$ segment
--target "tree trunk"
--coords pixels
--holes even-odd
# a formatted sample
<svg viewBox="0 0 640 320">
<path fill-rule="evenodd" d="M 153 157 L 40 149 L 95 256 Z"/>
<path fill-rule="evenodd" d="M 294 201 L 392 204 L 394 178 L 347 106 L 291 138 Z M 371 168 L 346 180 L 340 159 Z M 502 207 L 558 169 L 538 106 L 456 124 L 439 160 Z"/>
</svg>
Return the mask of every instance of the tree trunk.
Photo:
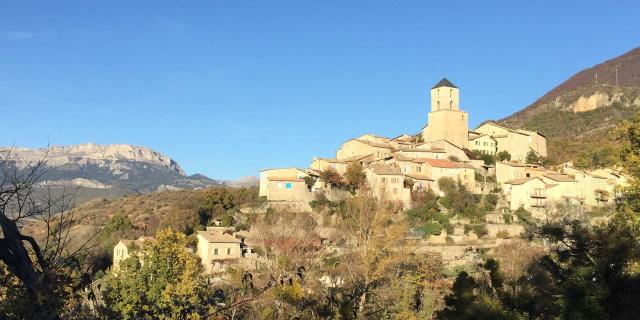
<svg viewBox="0 0 640 320">
<path fill-rule="evenodd" d="M 4 262 L 11 273 L 18 277 L 24 285 L 33 300 L 35 318 L 40 319 L 59 319 L 57 311 L 55 307 L 53 290 L 48 281 L 48 268 L 42 265 L 43 272 L 37 272 L 32 261 L 28 251 L 24 244 L 23 237 L 20 233 L 15 222 L 11 220 L 5 215 L 0 212 L 0 226 L 3 236 L 0 240 L 0 260 Z M 38 255 L 40 255 L 39 248 L 34 248 Z M 41 260 L 41 256 L 37 258 Z"/>
</svg>

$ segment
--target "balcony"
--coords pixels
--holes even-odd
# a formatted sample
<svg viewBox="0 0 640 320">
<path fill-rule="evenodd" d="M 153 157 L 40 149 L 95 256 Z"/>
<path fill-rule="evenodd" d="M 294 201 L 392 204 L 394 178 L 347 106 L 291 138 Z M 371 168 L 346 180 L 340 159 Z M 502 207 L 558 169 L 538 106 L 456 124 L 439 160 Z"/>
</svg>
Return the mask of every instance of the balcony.
<svg viewBox="0 0 640 320">
<path fill-rule="evenodd" d="M 532 192 L 528 195 L 532 198 L 547 198 L 546 193 L 547 192 L 539 191 L 535 191 L 533 192 Z"/>
</svg>

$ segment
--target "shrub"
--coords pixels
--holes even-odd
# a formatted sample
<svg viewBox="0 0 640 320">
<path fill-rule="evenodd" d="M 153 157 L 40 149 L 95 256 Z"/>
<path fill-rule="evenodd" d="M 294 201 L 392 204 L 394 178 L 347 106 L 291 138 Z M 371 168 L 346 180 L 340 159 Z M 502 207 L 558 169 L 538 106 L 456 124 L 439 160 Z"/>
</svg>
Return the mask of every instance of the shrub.
<svg viewBox="0 0 640 320">
<path fill-rule="evenodd" d="M 494 194 L 487 194 L 486 196 L 485 194 L 484 204 L 485 208 L 489 211 L 493 211 L 495 208 L 498 202 L 498 196 Z"/>
<path fill-rule="evenodd" d="M 483 224 L 478 224 L 476 225 L 472 225 L 471 228 L 476 235 L 480 238 L 482 238 L 488 235 L 488 231 L 485 225 Z"/>
<path fill-rule="evenodd" d="M 496 160 L 494 156 L 492 155 L 486 154 L 482 154 L 480 157 L 483 161 L 485 165 L 491 165 L 495 164 Z"/>
<path fill-rule="evenodd" d="M 306 176 L 302 179 L 304 180 L 306 185 L 309 191 L 310 190 L 311 190 L 316 181 L 314 177 L 310 176 Z"/>
<path fill-rule="evenodd" d="M 365 184 L 366 180 L 366 176 L 363 170 L 363 166 L 358 162 L 353 162 L 347 166 L 345 174 L 346 186 L 350 189 L 348 190 L 354 191 L 360 188 Z"/>
<path fill-rule="evenodd" d="M 338 188 L 342 188 L 346 185 L 341 175 L 334 169 L 330 167 L 325 170 L 320 172 L 319 176 L 321 180 L 333 186 Z"/>
<path fill-rule="evenodd" d="M 505 150 L 503 151 L 501 151 L 496 154 L 496 158 L 500 161 L 509 161 L 511 160 L 511 156 L 509 152 Z"/>
<path fill-rule="evenodd" d="M 510 214 L 505 213 L 504 215 L 503 213 L 503 217 L 505 224 L 512 224 L 513 222 L 513 216 Z"/>
<path fill-rule="evenodd" d="M 505 230 L 500 230 L 496 235 L 496 237 L 502 239 L 506 239 L 510 237 L 510 234 Z"/>
<path fill-rule="evenodd" d="M 440 223 L 433 221 L 431 221 L 426 223 L 421 227 L 419 229 L 425 236 L 434 235 L 440 235 L 442 231 L 443 227 Z"/>
</svg>

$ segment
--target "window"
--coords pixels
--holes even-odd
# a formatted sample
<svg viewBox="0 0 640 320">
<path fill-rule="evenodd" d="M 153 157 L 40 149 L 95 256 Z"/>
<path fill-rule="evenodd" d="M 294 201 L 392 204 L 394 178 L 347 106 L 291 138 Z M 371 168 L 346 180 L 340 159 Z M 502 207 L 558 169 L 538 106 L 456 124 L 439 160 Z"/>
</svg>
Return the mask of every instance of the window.
<svg viewBox="0 0 640 320">
<path fill-rule="evenodd" d="M 213 250 L 213 255 L 218 255 L 218 250 L 219 249 L 215 248 Z"/>
<path fill-rule="evenodd" d="M 286 188 L 287 189 L 292 189 L 292 183 L 287 183 L 285 184 Z"/>
<path fill-rule="evenodd" d="M 386 178 L 384 177 L 382 177 L 381 180 L 382 183 L 386 183 Z"/>
<path fill-rule="evenodd" d="M 231 248 L 227 248 L 227 255 L 231 255 Z"/>
</svg>

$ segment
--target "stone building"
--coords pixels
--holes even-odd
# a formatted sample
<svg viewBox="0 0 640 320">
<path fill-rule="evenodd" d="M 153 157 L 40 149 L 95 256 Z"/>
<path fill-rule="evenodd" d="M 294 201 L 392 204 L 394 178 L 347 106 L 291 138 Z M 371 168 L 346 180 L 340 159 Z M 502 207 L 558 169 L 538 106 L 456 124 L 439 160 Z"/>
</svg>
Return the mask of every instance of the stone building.
<svg viewBox="0 0 640 320">
<path fill-rule="evenodd" d="M 428 123 L 422 130 L 422 137 L 424 141 L 446 140 L 463 149 L 468 147 L 468 114 L 459 108 L 459 89 L 447 79 L 444 78 L 431 89 L 431 110 L 428 115 Z"/>
</svg>

